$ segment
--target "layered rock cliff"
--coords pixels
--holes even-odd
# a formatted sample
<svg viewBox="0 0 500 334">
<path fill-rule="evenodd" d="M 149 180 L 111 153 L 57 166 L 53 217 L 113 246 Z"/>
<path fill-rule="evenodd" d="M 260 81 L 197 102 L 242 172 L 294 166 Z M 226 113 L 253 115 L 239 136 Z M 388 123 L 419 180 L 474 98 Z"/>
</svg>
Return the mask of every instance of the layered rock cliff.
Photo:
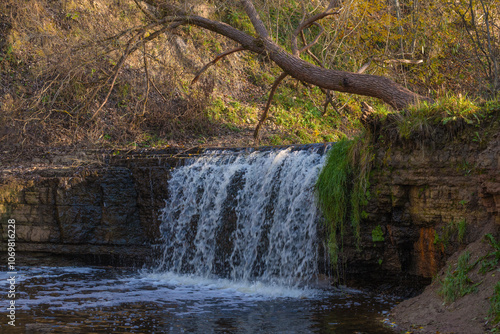
<svg viewBox="0 0 500 334">
<path fill-rule="evenodd" d="M 389 146 L 379 142 L 375 154 L 370 182 L 371 199 L 366 209 L 367 217 L 362 223 L 362 250 L 356 250 L 352 241 L 347 243 L 345 259 L 347 274 L 358 279 L 366 278 L 367 283 L 378 285 L 396 280 L 428 283 L 452 254 L 484 236 L 483 230 L 492 225 L 500 227 L 500 136 L 498 133 L 491 136 L 488 142 L 478 143 L 466 140 L 458 140 L 432 149 L 426 146 L 409 148 L 403 145 Z"/>
<path fill-rule="evenodd" d="M 87 152 L 65 162 L 55 155 L 36 160 L 30 168 L 7 168 L 2 171 L 0 198 L 2 241 L 7 239 L 7 219 L 16 219 L 18 265 L 70 262 L 74 264 L 78 261 L 94 264 L 134 264 L 139 266 L 151 262 L 154 246 L 160 239 L 158 214 L 168 196 L 167 184 L 170 169 L 183 162 L 183 157 L 197 151 L 182 152 L 173 149 L 124 153 L 112 152 Z M 488 225 L 500 225 L 500 191 L 500 135 L 494 134 L 487 142 L 479 143 L 457 141 L 431 149 L 425 146 L 415 148 L 377 143 L 370 181 L 371 198 L 366 209 L 366 217 L 362 222 L 362 240 L 360 249 L 356 249 L 354 240 L 346 240 L 342 259 L 345 277 L 354 283 L 372 285 L 427 284 L 452 253 L 483 236 L 481 230 Z M 73 167 L 75 161 L 87 162 L 87 166 Z M 2 256 L 4 256 L 6 244 L 2 242 Z"/>
<path fill-rule="evenodd" d="M 170 159 L 178 150 L 166 150 L 153 153 L 131 154 L 116 158 L 111 154 L 91 152 L 81 153 L 79 157 L 62 161 L 56 156 L 41 159 L 37 159 L 38 167 L 3 169 L 0 193 L 0 212 L 2 219 L 2 239 L 7 240 L 7 219 L 15 219 L 18 259 L 18 265 L 65 262 L 78 263 L 140 265 L 150 263 L 153 245 L 159 238 L 158 210 L 164 206 L 164 200 L 167 196 L 167 181 L 169 177 L 170 168 L 182 161 L 182 156 Z M 91 165 L 76 167 L 66 165 L 82 159 Z M 55 159 L 58 166 L 52 165 Z M 6 249 L 3 242 L 2 250 Z"/>
</svg>

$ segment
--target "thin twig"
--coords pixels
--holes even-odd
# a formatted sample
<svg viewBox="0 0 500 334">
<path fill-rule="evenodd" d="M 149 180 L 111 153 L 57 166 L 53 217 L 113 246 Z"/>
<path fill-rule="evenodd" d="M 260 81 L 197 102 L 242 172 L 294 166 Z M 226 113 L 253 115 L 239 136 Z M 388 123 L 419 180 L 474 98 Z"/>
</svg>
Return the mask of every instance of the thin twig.
<svg viewBox="0 0 500 334">
<path fill-rule="evenodd" d="M 210 67 L 214 65 L 221 59 L 233 53 L 245 50 L 245 48 L 243 47 L 239 47 L 232 49 L 219 54 L 210 62 L 205 65 L 196 75 L 195 78 L 191 81 L 191 85 L 195 84 L 198 80 L 201 75 L 202 74 Z"/>
<path fill-rule="evenodd" d="M 104 100 L 98 108 L 94 113 L 90 120 L 93 120 L 104 106 L 106 104 L 113 89 L 120 70 L 124 64 L 129 54 L 131 53 L 132 45 L 135 39 L 139 37 L 142 33 L 141 31 L 140 33 L 138 33 L 130 39 L 124 52 L 118 63 L 114 66 L 114 71 L 109 89 L 107 94 Z M 109 79 L 105 81 L 107 82 L 112 78 L 107 78 Z"/>
<path fill-rule="evenodd" d="M 137 6 L 143 13 L 146 17 L 148 17 L 151 21 L 156 22 L 160 21 L 155 17 L 153 16 L 142 7 L 137 0 L 133 0 Z"/>
<path fill-rule="evenodd" d="M 70 49 L 73 51 L 73 52 L 88 48 L 89 47 L 93 45 L 98 45 L 113 40 L 117 40 L 123 36 L 130 32 L 136 31 L 139 29 L 143 28 L 143 26 L 135 26 L 137 27 L 130 28 L 123 31 L 117 34 L 97 41 L 93 41 L 91 42 L 78 45 Z M 113 51 L 117 49 L 115 49 L 110 50 Z"/>
<path fill-rule="evenodd" d="M 195 146 L 191 147 L 176 154 L 170 157 L 170 158 L 174 158 L 186 153 L 187 152 L 188 152 L 196 148 L 200 148 L 200 146 Z"/>
<path fill-rule="evenodd" d="M 312 23 L 320 28 L 320 31 L 316 36 L 313 41 L 306 45 L 298 51 L 301 53 L 308 50 L 317 43 L 320 37 L 321 37 L 325 30 L 324 30 L 323 26 L 322 26 L 316 22 Z M 304 36 L 303 31 L 301 31 L 301 36 Z"/>
<path fill-rule="evenodd" d="M 422 59 L 417 60 L 405 59 L 385 59 L 385 60 L 375 57 L 371 58 L 375 61 L 382 62 L 390 64 L 395 64 L 399 63 L 404 64 L 416 64 L 414 65 L 420 64 L 424 62 Z"/>
<path fill-rule="evenodd" d="M 494 54 L 491 41 L 490 25 L 489 14 L 489 10 L 487 10 L 484 4 L 483 0 L 480 0 L 483 10 L 485 16 L 485 20 L 487 37 L 487 45 L 489 53 L 488 57 L 490 57 L 492 62 L 493 71 L 489 71 L 494 73 L 490 76 L 494 76 L 493 83 L 493 89 L 497 89 L 499 77 L 499 73 L 498 62 Z M 491 69 L 491 64 L 490 67 Z"/>
<path fill-rule="evenodd" d="M 150 77 L 150 81 L 153 86 L 153 87 L 164 101 L 167 102 L 169 102 L 163 95 L 159 89 L 157 87 L 152 79 Z"/>
<path fill-rule="evenodd" d="M 312 57 L 313 59 L 319 66 L 324 67 L 324 65 L 322 61 L 320 61 L 318 57 L 308 49 L 305 49 L 306 53 Z M 301 37 L 304 45 L 308 44 L 307 43 L 306 39 L 304 34 L 302 30 L 301 33 Z"/>
<path fill-rule="evenodd" d="M 41 101 L 43 96 L 48 89 L 55 83 L 58 78 L 59 78 L 60 74 L 56 74 L 58 75 L 52 80 L 50 82 L 47 86 L 47 83 L 44 88 L 42 90 L 38 95 L 38 99 L 36 101 L 34 105 L 29 107 L 30 109 L 34 109 L 38 106 Z"/>
<path fill-rule="evenodd" d="M 284 72 L 274 81 L 274 82 L 272 87 L 267 101 L 266 106 L 256 127 L 254 133 L 254 138 L 258 143 L 259 133 L 260 129 L 265 121 L 266 121 L 272 100 L 273 97 L 277 88 L 281 82 L 288 74 Z"/>
<path fill-rule="evenodd" d="M 292 54 L 296 56 L 300 55 L 300 50 L 298 49 L 297 38 L 302 31 L 306 29 L 312 25 L 317 21 L 329 16 L 341 13 L 338 11 L 332 11 L 334 4 L 333 0 L 329 5 L 324 11 L 313 16 L 307 19 L 303 19 L 301 23 L 297 27 L 292 34 L 291 43 Z M 318 41 L 316 40 L 313 45 Z"/>
<path fill-rule="evenodd" d="M 176 18 L 169 17 L 165 17 L 165 18 L 159 21 L 157 20 L 147 25 L 137 26 L 128 29 L 117 34 L 98 41 L 93 42 L 89 43 L 83 44 L 72 49 L 74 51 L 87 48 L 88 46 L 101 44 L 108 41 L 113 40 L 117 40 L 128 33 L 145 31 L 153 29 L 158 26 L 163 25 L 170 22 L 175 22 Z M 167 26 L 159 30 L 163 32 L 165 28 L 171 28 L 171 26 Z M 106 52 L 110 52 L 115 50 L 118 48 L 114 48 Z M 174 28 L 178 26 L 177 24 Z M 147 39 L 149 38 L 144 38 Z"/>
<path fill-rule="evenodd" d="M 142 116 L 144 116 L 146 112 L 146 109 L 149 95 L 150 87 L 150 81 L 148 67 L 146 56 L 146 43 L 143 42 L 143 58 L 145 71 L 147 86 L 145 95 L 145 99 L 143 109 Z"/>
</svg>

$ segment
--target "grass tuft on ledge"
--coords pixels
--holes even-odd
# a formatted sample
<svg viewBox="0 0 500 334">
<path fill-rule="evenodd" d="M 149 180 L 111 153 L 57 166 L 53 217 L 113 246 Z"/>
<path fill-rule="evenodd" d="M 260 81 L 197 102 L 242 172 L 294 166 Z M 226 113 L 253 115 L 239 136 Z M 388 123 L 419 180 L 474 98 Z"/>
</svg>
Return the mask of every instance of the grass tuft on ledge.
<svg viewBox="0 0 500 334">
<path fill-rule="evenodd" d="M 340 250 L 338 239 L 343 240 L 347 227 L 345 223 L 349 221 L 358 246 L 360 242 L 360 221 L 366 213 L 361 208 L 367 204 L 369 196 L 368 188 L 369 184 L 368 178 L 373 157 L 369 144 L 369 138 L 366 133 L 364 137 L 358 137 L 352 140 L 345 138 L 334 144 L 327 154 L 327 161 L 318 178 L 316 185 L 316 193 L 319 206 L 325 219 L 330 260 L 334 266 L 338 264 L 338 258 Z"/>
</svg>

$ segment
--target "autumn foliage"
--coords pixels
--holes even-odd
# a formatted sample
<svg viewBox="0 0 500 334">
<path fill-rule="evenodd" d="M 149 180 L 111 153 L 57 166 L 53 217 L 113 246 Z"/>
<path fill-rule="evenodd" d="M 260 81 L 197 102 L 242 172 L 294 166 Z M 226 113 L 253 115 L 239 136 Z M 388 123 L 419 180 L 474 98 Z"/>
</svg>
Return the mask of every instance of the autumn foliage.
<svg viewBox="0 0 500 334">
<path fill-rule="evenodd" d="M 145 2 L 130 0 L 68 0 L 55 2 L 46 0 L 19 1 L 5 0 L 0 3 L 0 143 L 5 146 L 42 145 L 159 145 L 178 142 L 190 138 L 200 139 L 255 127 L 273 81 L 280 73 L 279 68 L 260 55 L 244 53 L 229 56 L 203 75 L 195 86 L 189 85 L 198 70 L 220 53 L 239 46 L 232 41 L 197 27 L 184 26 L 172 31 L 164 31 L 160 37 L 148 39 L 159 28 L 149 28 L 152 21 Z M 460 95 L 476 101 L 498 99 L 500 62 L 500 7 L 497 0 L 418 1 L 386 0 L 338 1 L 337 14 L 326 17 L 303 31 L 298 40 L 300 48 L 318 37 L 317 43 L 300 55 L 306 62 L 332 69 L 384 76 L 421 95 L 436 99 L 445 95 Z M 365 100 L 376 107 L 382 104 L 371 99 L 333 92 L 329 104 L 321 91 L 287 78 L 276 92 L 273 115 L 268 121 L 270 130 L 264 137 L 264 143 L 284 143 L 331 140 L 354 131 L 358 127 L 359 103 Z M 314 15 L 324 10 L 330 1 L 294 1 L 256 0 L 255 5 L 273 41 L 291 53 L 290 39 L 298 23 L 307 15 Z M 172 4 L 192 14 L 223 22 L 249 34 L 255 34 L 253 26 L 243 10 L 232 1 L 155 1 L 158 7 L 151 12 L 161 10 L 163 4 Z M 116 71 L 118 65 L 138 27 L 145 27 L 136 38 L 142 42 Z M 178 56 L 184 51 L 188 57 Z"/>
</svg>

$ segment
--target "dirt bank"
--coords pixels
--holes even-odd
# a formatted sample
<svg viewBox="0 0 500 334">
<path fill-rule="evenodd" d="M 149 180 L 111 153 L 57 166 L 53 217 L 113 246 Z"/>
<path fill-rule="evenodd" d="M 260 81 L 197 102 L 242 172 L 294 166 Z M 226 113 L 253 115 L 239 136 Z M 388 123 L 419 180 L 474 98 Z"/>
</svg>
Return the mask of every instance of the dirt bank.
<svg viewBox="0 0 500 334">
<path fill-rule="evenodd" d="M 458 333 L 468 334 L 494 332 L 498 332 L 500 328 L 498 324 L 493 324 L 490 312 L 490 299 L 493 295 L 495 285 L 499 282 L 500 274 L 500 267 L 498 263 L 486 273 L 480 273 L 481 263 L 481 258 L 494 251 L 493 247 L 488 242 L 483 238 L 470 244 L 464 249 L 455 253 L 434 279 L 432 284 L 427 287 L 423 293 L 416 297 L 404 301 L 393 309 L 390 317 L 397 325 L 397 329 L 407 333 Z M 439 293 L 450 266 L 452 274 L 456 269 L 458 258 L 466 252 L 471 252 L 469 263 L 473 264 L 478 261 L 468 274 L 470 285 L 477 285 L 476 291 L 465 295 L 452 302 L 445 303 L 443 298 Z M 494 224 L 488 224 L 481 233 L 485 235 L 489 233 L 496 236 L 498 241 L 499 226 Z"/>
</svg>

